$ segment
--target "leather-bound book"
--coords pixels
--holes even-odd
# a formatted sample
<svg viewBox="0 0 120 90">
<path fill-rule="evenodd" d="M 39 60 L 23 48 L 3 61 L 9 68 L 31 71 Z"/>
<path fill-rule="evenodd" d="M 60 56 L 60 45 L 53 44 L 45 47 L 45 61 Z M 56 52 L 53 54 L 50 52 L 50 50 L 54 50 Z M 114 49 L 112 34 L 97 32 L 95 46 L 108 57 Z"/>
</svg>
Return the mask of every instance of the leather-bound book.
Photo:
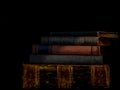
<svg viewBox="0 0 120 90">
<path fill-rule="evenodd" d="M 118 38 L 118 32 L 114 32 L 102 31 L 82 31 L 80 32 L 50 32 L 50 35 L 53 36 L 94 36 L 99 37 L 112 38 Z"/>
<path fill-rule="evenodd" d="M 71 45 L 73 46 L 69 45 L 64 46 L 66 45 L 62 46 L 58 45 L 34 45 L 36 44 L 32 45 L 32 54 L 50 54 L 63 55 L 61 54 L 66 55 L 102 55 L 103 53 L 103 49 L 99 46 L 77 46 Z"/>
<path fill-rule="evenodd" d="M 98 46 L 96 45 L 103 46 L 109 46 L 111 44 L 111 40 L 109 38 L 105 38 L 93 37 L 95 36 L 91 37 L 87 37 L 89 36 L 83 37 L 79 36 L 75 37 L 71 36 L 42 36 L 40 42 L 40 44 L 45 45 L 74 45 L 89 46 Z"/>
<path fill-rule="evenodd" d="M 23 82 L 23 88 L 26 89 L 35 89 L 39 88 L 43 89 L 46 88 L 51 89 L 49 88 L 56 89 L 76 89 L 89 88 L 109 88 L 110 86 L 110 67 L 107 65 L 49 65 L 27 64 L 23 64 L 23 78 L 22 76 Z"/>
<path fill-rule="evenodd" d="M 103 64 L 103 56 L 88 56 L 74 55 L 30 55 L 29 59 L 30 63 L 38 63 L 43 64 L 41 63 L 46 64 Z"/>
</svg>

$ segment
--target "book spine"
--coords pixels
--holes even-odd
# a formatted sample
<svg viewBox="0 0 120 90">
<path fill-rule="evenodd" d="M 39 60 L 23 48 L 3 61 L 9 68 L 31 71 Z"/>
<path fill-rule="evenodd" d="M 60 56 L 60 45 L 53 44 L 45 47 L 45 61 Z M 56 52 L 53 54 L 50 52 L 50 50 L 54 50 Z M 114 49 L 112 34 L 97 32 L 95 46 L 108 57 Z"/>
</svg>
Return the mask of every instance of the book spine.
<svg viewBox="0 0 120 90">
<path fill-rule="evenodd" d="M 98 37 L 111 38 L 118 38 L 118 32 L 98 32 L 98 36 L 97 34 Z"/>
<path fill-rule="evenodd" d="M 89 32 L 91 31 L 88 31 L 84 32 L 50 32 L 50 35 L 53 36 L 97 36 L 97 32 L 95 31 L 93 31 Z"/>
<path fill-rule="evenodd" d="M 55 37 L 51 36 L 49 37 L 41 37 L 41 44 L 54 45 L 86 45 L 90 46 L 91 45 L 95 45 L 95 46 L 99 44 L 99 42 L 98 44 L 99 40 L 98 37 L 57 37 L 59 36 Z"/>
<path fill-rule="evenodd" d="M 50 35 L 53 36 L 94 36 L 99 37 L 112 38 L 118 38 L 118 32 L 112 32 L 98 31 L 93 31 L 89 32 L 91 31 L 88 31 L 84 32 L 50 32 Z"/>
<path fill-rule="evenodd" d="M 39 66 L 37 65 L 29 65 L 31 64 L 27 65 L 23 64 L 23 78 L 22 76 L 23 82 L 23 88 L 39 88 L 39 73 L 40 75 L 39 70 Z"/>
<path fill-rule="evenodd" d="M 110 84 L 110 67 L 107 65 L 39 65 L 23 64 L 23 88 L 29 88 L 27 89 L 34 88 L 64 88 L 68 89 L 73 88 L 73 89 L 77 87 L 77 88 L 88 87 L 88 88 L 93 87 L 98 87 L 109 88 Z"/>
<path fill-rule="evenodd" d="M 43 64 L 41 63 L 46 64 L 103 64 L 103 56 L 87 56 L 73 55 L 30 55 L 30 63 L 39 63 Z"/>
<path fill-rule="evenodd" d="M 60 54 L 67 55 L 102 55 L 100 46 L 69 46 L 71 45 L 67 46 L 65 46 L 61 45 L 63 46 L 57 45 L 50 45 L 52 46 L 48 45 L 50 46 L 44 45 L 32 45 L 32 54 L 58 54 L 62 55 Z"/>
</svg>

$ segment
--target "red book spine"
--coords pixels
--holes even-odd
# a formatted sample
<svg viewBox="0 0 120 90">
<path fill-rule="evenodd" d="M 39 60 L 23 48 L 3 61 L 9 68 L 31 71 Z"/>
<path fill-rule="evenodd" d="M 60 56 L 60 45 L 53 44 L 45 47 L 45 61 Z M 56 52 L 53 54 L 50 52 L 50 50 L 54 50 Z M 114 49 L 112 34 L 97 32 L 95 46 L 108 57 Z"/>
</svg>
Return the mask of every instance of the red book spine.
<svg viewBox="0 0 120 90">
<path fill-rule="evenodd" d="M 57 45 L 45 46 L 37 45 L 33 45 L 32 48 L 32 54 L 54 54 L 58 55 L 56 54 L 60 55 L 58 54 L 63 55 L 61 54 L 66 55 L 102 55 L 103 54 L 102 49 L 100 46 L 69 46 L 71 45 L 63 46 Z"/>
<path fill-rule="evenodd" d="M 50 52 L 53 54 L 74 54 L 87 55 L 101 55 L 100 48 L 100 46 L 51 46 L 51 48 Z"/>
</svg>

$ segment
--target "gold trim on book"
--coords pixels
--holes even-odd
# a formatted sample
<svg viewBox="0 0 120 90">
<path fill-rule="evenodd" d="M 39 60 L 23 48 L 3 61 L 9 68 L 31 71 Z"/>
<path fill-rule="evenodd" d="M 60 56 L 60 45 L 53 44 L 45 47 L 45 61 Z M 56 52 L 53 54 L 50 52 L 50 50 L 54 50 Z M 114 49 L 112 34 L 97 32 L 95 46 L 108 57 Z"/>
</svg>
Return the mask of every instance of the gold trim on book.
<svg viewBox="0 0 120 90">
<path fill-rule="evenodd" d="M 73 69 L 74 67 L 72 66 L 88 66 L 86 67 L 90 68 L 91 74 L 91 86 L 96 87 L 100 87 L 98 86 L 102 87 L 101 86 L 105 88 L 109 88 L 110 86 L 110 69 L 109 65 L 57 65 L 59 64 L 54 65 L 50 64 L 50 65 L 41 64 L 43 65 L 35 64 L 23 64 L 23 88 L 40 88 L 40 70 L 45 69 L 49 70 L 53 69 L 51 70 L 56 70 L 57 74 L 56 81 L 57 79 L 58 88 L 72 88 L 73 82 L 74 84 L 73 80 L 74 76 L 73 78 Z"/>
<path fill-rule="evenodd" d="M 103 86 L 103 84 L 105 88 L 109 88 L 110 86 L 110 67 L 107 65 L 102 66 L 104 65 L 92 65 L 91 68 L 91 82 L 92 86 Z M 104 72 L 106 73 L 103 73 Z M 105 78 L 104 79 L 104 77 L 105 77 Z"/>
<path fill-rule="evenodd" d="M 24 64 L 23 65 L 23 78 L 22 76 L 23 82 L 23 88 L 39 88 L 39 84 L 40 86 L 39 81 L 39 73 L 40 75 L 39 69 L 39 65 L 30 65 L 26 64 L 28 65 Z"/>
<path fill-rule="evenodd" d="M 102 31 L 98 31 L 97 34 L 98 38 L 99 37 L 112 38 L 118 38 L 118 33 L 116 32 L 108 32 Z"/>
<path fill-rule="evenodd" d="M 72 87 L 73 75 L 72 77 L 73 73 L 73 69 L 72 65 L 66 65 L 68 66 L 64 65 L 58 65 L 57 68 L 57 78 L 58 84 L 58 88 L 71 88 Z"/>
<path fill-rule="evenodd" d="M 110 86 L 110 66 L 106 65 L 106 67 L 104 67 L 105 69 L 106 72 L 107 70 L 106 75 L 106 87 L 104 88 L 109 88 Z"/>
</svg>

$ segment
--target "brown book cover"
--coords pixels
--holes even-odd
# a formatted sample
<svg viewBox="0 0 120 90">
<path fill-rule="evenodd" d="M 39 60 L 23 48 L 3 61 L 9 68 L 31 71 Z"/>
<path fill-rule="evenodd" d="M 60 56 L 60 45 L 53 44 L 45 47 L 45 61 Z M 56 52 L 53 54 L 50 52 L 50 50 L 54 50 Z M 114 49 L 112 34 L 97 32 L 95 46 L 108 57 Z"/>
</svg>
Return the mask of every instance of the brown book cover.
<svg viewBox="0 0 120 90">
<path fill-rule="evenodd" d="M 61 45 L 63 46 L 57 45 L 50 45 L 52 46 L 48 45 L 50 46 L 44 45 L 32 45 L 32 54 L 66 54 L 70 55 L 68 54 L 77 55 L 102 55 L 103 53 L 103 51 L 101 47 L 99 46 L 75 46 L 67 45 L 65 46 Z"/>
<path fill-rule="evenodd" d="M 72 88 L 73 89 L 78 89 L 87 87 L 90 88 L 95 88 L 99 87 L 104 88 L 109 88 L 110 86 L 110 67 L 107 65 L 49 65 L 27 64 L 23 64 L 23 88 L 26 89 L 44 88 L 49 88 L 68 89 Z"/>
</svg>

